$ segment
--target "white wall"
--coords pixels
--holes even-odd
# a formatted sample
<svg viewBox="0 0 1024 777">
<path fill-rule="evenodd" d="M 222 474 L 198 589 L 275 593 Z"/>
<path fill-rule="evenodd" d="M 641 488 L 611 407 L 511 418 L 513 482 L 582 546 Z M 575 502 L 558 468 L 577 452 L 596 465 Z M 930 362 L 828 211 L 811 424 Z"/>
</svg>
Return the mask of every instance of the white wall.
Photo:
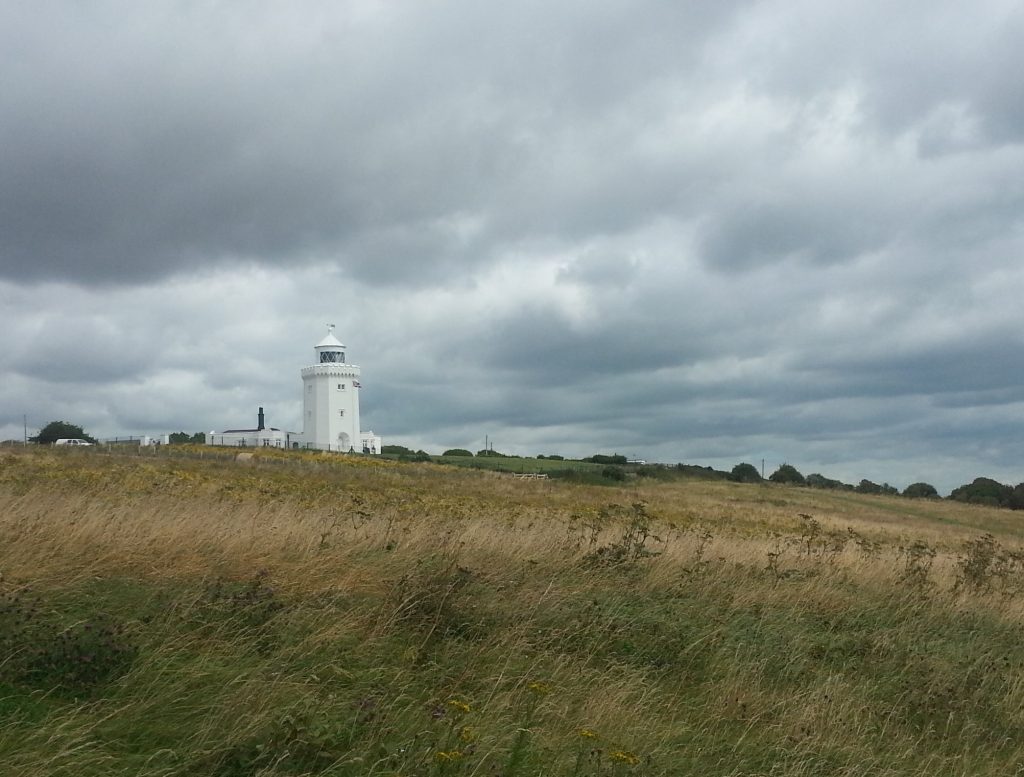
<svg viewBox="0 0 1024 777">
<path fill-rule="evenodd" d="M 305 368 L 301 371 L 303 382 L 303 443 L 312 447 L 328 450 L 361 450 L 359 406 L 359 389 L 353 385 L 360 377 L 360 368 L 355 365 L 326 363 Z M 347 447 L 343 442 L 342 435 L 346 435 Z"/>
</svg>

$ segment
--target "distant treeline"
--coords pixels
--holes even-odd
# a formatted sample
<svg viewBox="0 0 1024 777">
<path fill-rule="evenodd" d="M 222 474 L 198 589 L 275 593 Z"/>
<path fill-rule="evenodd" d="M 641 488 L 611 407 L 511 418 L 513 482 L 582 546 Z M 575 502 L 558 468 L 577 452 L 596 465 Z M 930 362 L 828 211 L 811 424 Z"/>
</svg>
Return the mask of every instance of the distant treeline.
<svg viewBox="0 0 1024 777">
<path fill-rule="evenodd" d="M 639 477 L 665 480 L 680 476 L 704 479 L 749 483 L 768 482 L 828 490 L 846 491 L 863 494 L 891 495 L 919 499 L 941 499 L 936 487 L 926 482 L 914 482 L 901 491 L 888 483 L 876 483 L 863 478 L 856 486 L 815 472 L 805 476 L 790 464 L 782 464 L 766 479 L 754 465 L 745 462 L 736 465 L 728 472 L 707 467 L 680 463 L 674 465 L 637 463 L 620 454 L 596 454 L 572 461 L 601 465 L 605 468 L 597 473 L 585 473 L 574 470 L 551 470 L 550 477 L 574 480 L 615 482 L 625 480 L 627 472 Z M 954 489 L 949 498 L 961 502 L 987 505 L 1019 510 L 1024 508 L 1024 482 L 1013 487 L 988 478 L 980 477 L 972 482 Z M 432 456 L 421 450 L 414 451 L 402 445 L 384 445 L 381 452 L 408 461 L 430 461 Z M 524 457 L 487 449 L 474 453 L 466 449 L 447 449 L 441 456 L 459 458 L 489 457 L 519 459 Z M 538 454 L 535 459 L 553 461 L 567 461 L 563 456 L 555 454 Z"/>
<path fill-rule="evenodd" d="M 767 479 L 773 482 L 825 489 L 851 491 L 856 493 L 898 495 L 910 498 L 940 498 L 937 489 L 929 483 L 919 482 L 907 486 L 902 492 L 887 483 L 878 484 L 864 478 L 856 486 L 815 473 L 804 477 L 793 465 L 783 464 Z M 1001 507 L 1017 510 L 1024 509 L 1024 482 L 1012 487 L 989 478 L 979 477 L 972 482 L 954 489 L 948 498 L 962 502 Z M 753 465 L 745 463 L 735 466 L 728 477 L 735 482 L 762 482 L 761 475 Z"/>
<path fill-rule="evenodd" d="M 1012 487 L 984 477 L 978 477 L 972 483 L 961 486 L 951 493 L 950 498 L 958 501 L 996 506 L 1017 510 L 1024 509 L 1024 482 Z"/>
</svg>

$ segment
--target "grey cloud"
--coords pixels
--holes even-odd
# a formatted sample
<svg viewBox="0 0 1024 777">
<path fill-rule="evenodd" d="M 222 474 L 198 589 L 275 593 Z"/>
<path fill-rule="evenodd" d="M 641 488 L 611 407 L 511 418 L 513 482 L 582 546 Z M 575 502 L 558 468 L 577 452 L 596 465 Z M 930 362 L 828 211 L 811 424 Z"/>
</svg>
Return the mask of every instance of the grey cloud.
<svg viewBox="0 0 1024 777">
<path fill-rule="evenodd" d="M 812 7 L 784 2 L 762 3 L 720 43 L 724 51 L 746 44 L 734 57 L 722 57 L 722 68 L 743 68 L 760 90 L 775 94 L 796 96 L 804 101 L 841 90 L 853 90 L 859 97 L 866 121 L 881 132 L 899 134 L 914 128 L 938 107 L 963 105 L 978 118 L 985 142 L 996 144 L 1018 140 L 1024 127 L 1021 121 L 1020 82 L 1011 75 L 1020 71 L 1023 55 L 1018 44 L 1024 23 L 1024 14 L 1019 7 L 997 3 L 973 8 L 970 13 L 954 0 L 926 4 L 906 3 L 899 5 L 874 1 L 851 6 L 819 4 Z"/>
<path fill-rule="evenodd" d="M 239 13 L 228 5 L 204 15 L 161 4 L 125 13 L 103 5 L 77 10 L 74 21 L 55 29 L 24 9 L 7 9 L 5 39 L 10 67 L 27 79 L 4 99 L 0 135 L 6 150 L 2 162 L 0 269 L 6 277 L 132 283 L 205 266 L 250 261 L 284 264 L 307 263 L 332 255 L 355 276 L 375 283 L 437 278 L 488 259 L 488 246 L 468 246 L 432 228 L 459 213 L 486 208 L 501 241 L 530 230 L 593 229 L 601 220 L 630 220 L 649 196 L 621 167 L 610 168 L 625 194 L 614 195 L 606 177 L 592 177 L 593 156 L 570 163 L 572 144 L 592 153 L 594 123 L 660 74 L 676 72 L 697 58 L 701 36 L 728 21 L 737 3 L 700 11 L 608 3 L 580 9 L 523 6 L 498 11 L 451 3 L 429 13 L 411 6 L 361 19 L 354 5 L 316 5 L 307 25 L 278 10 Z M 619 34 L 626 23 L 640 26 L 635 36 Z M 548 207 L 531 210 L 533 194 Z"/>
<path fill-rule="evenodd" d="M 709 264 L 721 269 L 741 269 L 788 261 L 800 264 L 828 264 L 844 262 L 879 247 L 886 236 L 884 216 L 857 213 L 857 205 L 846 207 L 839 203 L 823 203 L 820 193 L 809 193 L 804 197 L 793 198 L 789 193 L 779 192 L 776 199 L 748 202 L 740 201 L 705 223 L 700 234 L 701 253 Z"/>
<path fill-rule="evenodd" d="M 221 428 L 244 423 L 261 403 L 280 427 L 299 424 L 298 373 L 326 321 L 334 321 L 364 370 L 363 419 L 386 438 L 433 449 L 498 433 L 506 448 L 582 454 L 615 447 L 655 458 L 725 463 L 779 457 L 832 476 L 929 479 L 929 465 L 952 487 L 957 464 L 1003 474 L 1019 451 L 1021 248 L 1021 12 L 1001 4 L 883 4 L 532 2 L 491 6 L 449 0 L 437 3 L 182 6 L 177 3 L 9 4 L 0 14 L 0 326 L 9 340 L 0 362 L 3 435 L 20 435 L 20 416 L 68 418 L 99 434 Z"/>
</svg>

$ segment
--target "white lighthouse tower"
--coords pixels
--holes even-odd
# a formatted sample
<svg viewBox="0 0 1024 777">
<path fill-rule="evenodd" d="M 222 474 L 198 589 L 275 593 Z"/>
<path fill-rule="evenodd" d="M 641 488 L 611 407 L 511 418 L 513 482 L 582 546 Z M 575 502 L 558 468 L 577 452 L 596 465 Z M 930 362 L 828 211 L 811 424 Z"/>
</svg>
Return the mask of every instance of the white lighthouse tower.
<svg viewBox="0 0 1024 777">
<path fill-rule="evenodd" d="M 346 363 L 345 346 L 333 334 L 334 325 L 329 325 L 327 334 L 315 347 L 316 363 L 301 370 L 304 399 L 303 428 L 303 442 L 306 447 L 327 450 L 347 452 L 351 450 L 361 451 L 364 445 L 360 431 L 359 396 L 361 367 Z"/>
</svg>

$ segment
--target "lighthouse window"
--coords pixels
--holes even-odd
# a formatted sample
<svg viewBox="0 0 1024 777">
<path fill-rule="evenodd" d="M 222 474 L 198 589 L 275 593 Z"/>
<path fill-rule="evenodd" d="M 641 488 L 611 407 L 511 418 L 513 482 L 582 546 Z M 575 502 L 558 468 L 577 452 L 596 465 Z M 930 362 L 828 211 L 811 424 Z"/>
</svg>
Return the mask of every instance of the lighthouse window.
<svg viewBox="0 0 1024 777">
<path fill-rule="evenodd" d="M 337 390 L 341 391 L 346 389 L 345 388 L 345 384 L 344 383 L 341 383 L 337 384 Z"/>
<path fill-rule="evenodd" d="M 320 363 L 339 363 L 344 362 L 344 352 L 325 351 L 320 353 Z"/>
<path fill-rule="evenodd" d="M 345 411 L 340 409 L 339 414 L 342 417 L 344 417 L 345 413 Z"/>
</svg>

